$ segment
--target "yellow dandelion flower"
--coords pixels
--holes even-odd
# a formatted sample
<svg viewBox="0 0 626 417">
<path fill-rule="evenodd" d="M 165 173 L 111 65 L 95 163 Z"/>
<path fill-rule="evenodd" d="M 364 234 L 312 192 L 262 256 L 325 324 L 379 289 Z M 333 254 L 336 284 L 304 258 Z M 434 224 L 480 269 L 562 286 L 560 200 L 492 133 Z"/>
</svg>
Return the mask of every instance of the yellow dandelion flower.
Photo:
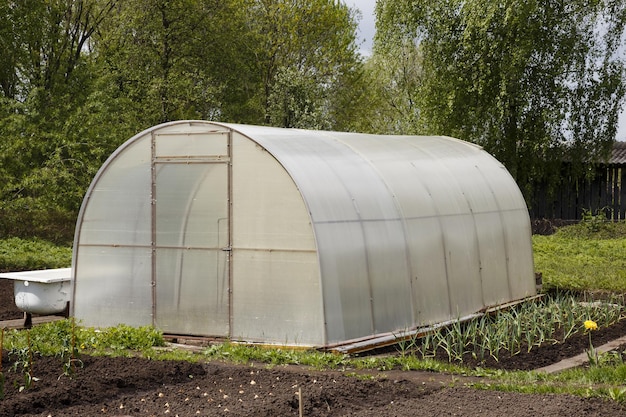
<svg viewBox="0 0 626 417">
<path fill-rule="evenodd" d="M 586 330 L 597 330 L 598 328 L 598 326 L 596 322 L 592 320 L 587 320 L 584 322 L 584 326 Z"/>
</svg>

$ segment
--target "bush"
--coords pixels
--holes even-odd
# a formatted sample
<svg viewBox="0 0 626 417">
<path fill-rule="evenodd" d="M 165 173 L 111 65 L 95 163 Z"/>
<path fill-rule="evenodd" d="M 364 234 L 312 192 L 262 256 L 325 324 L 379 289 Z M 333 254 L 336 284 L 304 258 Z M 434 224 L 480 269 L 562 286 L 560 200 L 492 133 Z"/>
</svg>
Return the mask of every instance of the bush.
<svg viewBox="0 0 626 417">
<path fill-rule="evenodd" d="M 33 270 L 59 268 L 67 267 L 71 266 L 72 249 L 68 246 L 58 246 L 50 242 L 35 238 L 27 240 L 19 238 L 11 238 L 0 240 L 0 272 Z"/>
</svg>

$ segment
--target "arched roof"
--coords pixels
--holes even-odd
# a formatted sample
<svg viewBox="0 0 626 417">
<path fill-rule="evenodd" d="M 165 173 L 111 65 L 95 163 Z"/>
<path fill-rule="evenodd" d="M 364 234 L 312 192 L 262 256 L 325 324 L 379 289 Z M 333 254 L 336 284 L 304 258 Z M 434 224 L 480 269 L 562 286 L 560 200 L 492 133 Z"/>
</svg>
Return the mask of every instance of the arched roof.
<svg viewBox="0 0 626 417">
<path fill-rule="evenodd" d="M 160 246 L 154 241 L 159 223 L 147 208 L 158 189 L 155 165 L 176 159 L 155 157 L 155 148 L 169 142 L 166 148 L 182 143 L 191 135 L 199 136 L 186 152 L 187 163 L 206 162 L 232 167 L 216 178 L 229 182 L 225 199 L 240 206 L 256 203 L 241 193 L 255 192 L 245 182 L 272 183 L 262 190 L 293 195 L 299 195 L 303 204 L 299 219 L 310 223 L 314 253 L 300 247 L 292 249 L 281 245 L 257 247 L 253 256 L 244 251 L 246 233 L 229 242 L 231 299 L 216 307 L 231 318 L 222 327 L 233 340 L 250 338 L 257 341 L 267 336 L 269 342 L 295 341 L 307 332 L 303 323 L 317 321 L 306 344 L 329 345 L 368 338 L 465 317 L 488 307 L 535 295 L 529 216 L 523 196 L 504 166 L 478 146 L 453 138 L 437 136 L 394 136 L 278 128 L 197 121 L 178 121 L 153 127 L 128 140 L 103 165 L 87 193 L 77 225 L 74 263 L 81 245 L 82 221 L 88 217 L 85 254 L 95 266 L 99 261 L 94 247 L 121 247 L 114 240 L 134 223 L 143 231 L 127 238 L 132 251 L 125 251 L 123 261 L 131 264 L 116 282 L 127 285 L 129 270 L 136 270 L 138 262 L 144 265 Z M 254 279 L 255 262 L 270 265 L 278 252 L 283 254 L 273 273 L 261 276 L 282 292 L 290 288 L 307 294 L 310 310 L 299 301 L 277 308 L 277 298 L 262 300 L 261 292 L 246 294 L 246 307 L 237 307 L 237 291 L 246 293 L 246 285 L 236 282 Z M 111 209 L 100 208 L 85 217 L 90 197 L 104 200 L 126 199 L 138 209 L 133 221 L 114 227 L 108 238 L 93 238 L 106 228 L 102 214 Z M 270 197 L 258 199 L 259 207 L 242 208 L 229 215 L 234 230 L 239 222 L 265 222 L 264 216 L 290 216 L 286 208 L 278 209 Z M 155 296 L 146 292 L 149 286 L 141 283 L 142 305 L 156 304 Z M 298 285 L 299 271 L 292 265 L 308 265 L 306 285 Z M 276 334 L 265 328 L 253 337 L 255 326 L 276 324 Z M 172 187 L 178 180 L 162 180 L 160 187 Z M 270 315 L 256 314 L 263 308 L 275 309 Z M 275 182 L 281 171 L 290 181 Z M 155 315 L 147 310 L 136 323 Z M 141 262 L 127 260 L 139 253 L 143 257 Z M 173 138 L 168 142 L 154 142 L 160 136 Z M 126 171 L 113 175 L 117 164 Z M 253 171 L 240 166 L 253 162 Z M 101 253 L 115 253 L 117 249 L 103 249 Z M 219 246 L 211 252 L 223 256 Z M 245 145 L 254 142 L 257 152 Z M 153 259 L 152 276 L 158 266 Z M 151 272 L 145 269 L 143 283 Z M 281 327 L 282 316 L 289 323 Z M 281 219 L 272 219 L 273 228 Z M 247 261 L 246 268 L 235 268 Z M 312 269 L 311 259 L 319 265 Z M 94 289 L 87 295 L 98 296 Z M 237 314 L 248 315 L 241 321 Z M 270 172 L 274 179 L 265 181 Z M 298 236 L 306 234 L 306 226 Z"/>
</svg>

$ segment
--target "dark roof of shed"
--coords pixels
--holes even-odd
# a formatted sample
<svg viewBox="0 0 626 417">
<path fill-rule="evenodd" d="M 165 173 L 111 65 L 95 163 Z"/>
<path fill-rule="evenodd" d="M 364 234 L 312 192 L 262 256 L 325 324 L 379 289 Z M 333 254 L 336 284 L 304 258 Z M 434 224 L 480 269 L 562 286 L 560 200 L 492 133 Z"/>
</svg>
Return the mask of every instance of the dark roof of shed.
<svg viewBox="0 0 626 417">
<path fill-rule="evenodd" d="M 626 164 L 626 142 L 618 141 L 614 143 L 612 151 L 611 156 L 608 162 L 610 164 Z"/>
</svg>

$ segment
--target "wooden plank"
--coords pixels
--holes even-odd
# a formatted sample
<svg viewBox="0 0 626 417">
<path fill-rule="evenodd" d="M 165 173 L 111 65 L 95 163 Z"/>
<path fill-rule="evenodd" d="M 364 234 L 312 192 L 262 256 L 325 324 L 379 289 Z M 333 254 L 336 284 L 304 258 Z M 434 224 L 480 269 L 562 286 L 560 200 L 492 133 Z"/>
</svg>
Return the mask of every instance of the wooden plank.
<svg viewBox="0 0 626 417">
<path fill-rule="evenodd" d="M 611 202 L 607 190 L 611 183 L 609 180 L 610 172 L 610 168 L 605 166 L 598 168 L 598 172 L 594 181 L 598 189 L 598 193 L 597 196 L 598 200 L 597 205 L 597 210 L 604 210 L 611 207 Z"/>
<path fill-rule="evenodd" d="M 615 203 L 614 180 L 615 172 L 614 167 L 610 166 L 607 169 L 607 202 L 606 207 L 610 210 L 607 214 L 610 220 L 614 220 L 615 216 Z"/>
<path fill-rule="evenodd" d="M 29 328 L 25 324 L 25 317 L 20 319 L 16 319 L 10 320 L 0 321 L 0 328 L 11 329 L 22 329 Z M 32 326 L 56 321 L 64 319 L 66 317 L 53 315 L 54 316 L 42 316 L 32 317 Z"/>
<path fill-rule="evenodd" d="M 619 191 L 620 217 L 621 220 L 626 220 L 626 169 L 623 167 L 619 167 L 619 175 L 620 179 L 619 183 L 620 193 Z"/>
</svg>

